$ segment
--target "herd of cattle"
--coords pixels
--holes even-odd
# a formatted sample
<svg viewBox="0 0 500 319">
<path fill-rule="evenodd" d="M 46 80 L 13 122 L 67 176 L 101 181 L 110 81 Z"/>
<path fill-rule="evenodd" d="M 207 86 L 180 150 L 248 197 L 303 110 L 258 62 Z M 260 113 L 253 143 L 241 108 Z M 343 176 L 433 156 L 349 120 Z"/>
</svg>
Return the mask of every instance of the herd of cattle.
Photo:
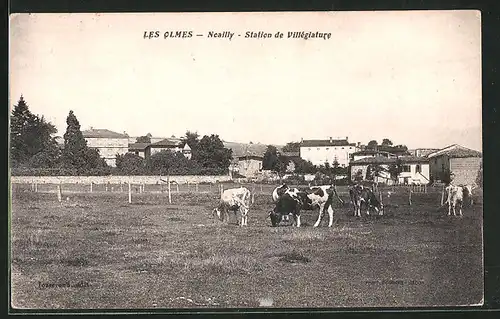
<svg viewBox="0 0 500 319">
<path fill-rule="evenodd" d="M 275 188 L 272 194 L 272 200 L 275 206 L 273 210 L 269 212 L 268 217 L 270 217 L 272 226 L 275 227 L 285 220 L 289 220 L 289 215 L 293 216 L 293 224 L 300 228 L 301 223 L 300 216 L 301 210 L 315 210 L 319 208 L 319 213 L 318 218 L 313 227 L 319 226 L 325 210 L 328 212 L 329 218 L 328 227 L 332 227 L 334 218 L 334 212 L 332 206 L 333 200 L 337 199 L 342 206 L 345 202 L 338 196 L 335 185 L 315 186 L 301 189 L 289 187 L 288 185 L 284 184 Z M 248 212 L 253 201 L 253 197 L 250 191 L 244 187 L 228 189 L 222 193 L 219 205 L 213 210 L 213 214 L 220 220 L 229 221 L 229 211 L 233 211 L 236 217 L 238 211 L 241 217 L 240 226 L 247 226 Z M 369 216 L 371 211 L 379 215 L 384 215 L 384 208 L 381 191 L 378 199 L 374 191 L 371 187 L 364 186 L 360 184 L 349 185 L 349 193 L 351 202 L 354 208 L 354 216 L 361 217 L 361 209 L 363 206 Z M 472 206 L 472 186 L 468 185 L 462 186 L 449 185 L 443 190 L 447 195 L 445 205 L 448 205 L 448 216 L 452 213 L 455 217 L 457 207 L 461 217 L 464 199 L 470 198 L 470 203 Z"/>
</svg>

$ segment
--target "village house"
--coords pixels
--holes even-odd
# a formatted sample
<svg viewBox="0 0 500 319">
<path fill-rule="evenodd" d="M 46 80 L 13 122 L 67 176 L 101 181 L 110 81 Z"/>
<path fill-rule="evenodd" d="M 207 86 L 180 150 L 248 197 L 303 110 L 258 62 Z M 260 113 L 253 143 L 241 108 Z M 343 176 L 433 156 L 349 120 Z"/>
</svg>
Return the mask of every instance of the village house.
<svg viewBox="0 0 500 319">
<path fill-rule="evenodd" d="M 300 158 L 300 152 L 281 152 L 281 155 L 287 157 L 288 161 L 287 165 L 286 170 L 287 173 L 291 173 L 295 172 L 295 166 L 294 159 L 296 159 Z"/>
<path fill-rule="evenodd" d="M 252 178 L 257 176 L 262 169 L 263 161 L 263 156 L 255 155 L 244 155 L 246 156 L 242 156 L 238 157 L 238 172 L 239 174 L 248 178 Z"/>
<path fill-rule="evenodd" d="M 416 149 L 408 150 L 409 153 L 414 156 L 421 157 L 426 157 L 430 154 L 439 150 L 440 149 L 432 148 L 418 148 Z"/>
<path fill-rule="evenodd" d="M 390 157 L 379 156 L 375 157 L 367 157 L 350 162 L 350 172 L 351 180 L 355 180 L 359 174 L 363 180 L 366 180 L 369 169 L 373 172 L 378 168 L 379 172 L 373 179 L 377 182 L 382 182 L 391 185 L 395 182 L 391 177 L 389 169 L 391 165 L 401 164 L 401 171 L 397 178 L 397 183 L 405 185 L 418 184 L 428 184 L 430 180 L 429 173 L 429 163 L 428 159 L 421 157 L 410 156 Z"/>
<path fill-rule="evenodd" d="M 324 165 L 327 161 L 331 166 L 336 161 L 343 167 L 347 167 L 352 153 L 356 152 L 359 150 L 356 144 L 348 142 L 348 136 L 344 139 L 334 139 L 331 137 L 326 140 L 307 140 L 301 139 L 300 148 L 300 157 L 305 160 L 312 162 L 312 164 L 317 166 Z"/>
<path fill-rule="evenodd" d="M 475 185 L 481 166 L 482 160 L 482 156 L 481 152 L 464 147 L 457 144 L 454 144 L 427 155 L 430 163 L 430 172 L 431 178 L 435 181 L 442 181 L 447 173 L 452 172 L 454 175 L 453 183 L 457 185 L 466 184 Z"/>
<path fill-rule="evenodd" d="M 87 142 L 87 147 L 99 150 L 100 156 L 106 161 L 107 165 L 112 166 L 116 166 L 116 155 L 122 155 L 128 152 L 128 146 L 129 136 L 124 132 L 123 134 L 115 132 L 105 129 L 95 129 L 91 127 L 89 130 L 82 131 L 83 136 Z"/>
<path fill-rule="evenodd" d="M 150 151 L 145 150 L 144 153 L 148 153 L 151 155 L 167 150 L 174 152 L 179 152 L 183 154 L 186 158 L 191 159 L 192 155 L 191 148 L 187 143 L 183 143 L 181 139 L 164 139 L 157 142 L 149 144 L 146 148 Z"/>
<path fill-rule="evenodd" d="M 369 157 L 379 157 L 392 158 L 397 156 L 393 154 L 388 152 L 375 150 L 365 149 L 351 154 L 351 161 L 357 161 L 357 160 Z"/>
<path fill-rule="evenodd" d="M 145 159 L 149 159 L 151 152 L 150 143 L 130 143 L 128 146 L 128 151 Z"/>
</svg>

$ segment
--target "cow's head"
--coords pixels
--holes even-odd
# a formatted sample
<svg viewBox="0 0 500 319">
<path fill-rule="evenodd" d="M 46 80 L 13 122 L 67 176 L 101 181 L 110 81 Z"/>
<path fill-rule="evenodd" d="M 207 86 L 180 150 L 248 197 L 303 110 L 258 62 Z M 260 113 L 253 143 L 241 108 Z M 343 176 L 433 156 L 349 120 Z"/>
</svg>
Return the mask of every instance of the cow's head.
<svg viewBox="0 0 500 319">
<path fill-rule="evenodd" d="M 472 192 L 473 186 L 471 185 L 464 185 L 466 186 L 462 186 L 462 188 L 464 200 L 469 199 L 469 204 L 472 205 L 473 203 L 472 196 Z"/>
</svg>

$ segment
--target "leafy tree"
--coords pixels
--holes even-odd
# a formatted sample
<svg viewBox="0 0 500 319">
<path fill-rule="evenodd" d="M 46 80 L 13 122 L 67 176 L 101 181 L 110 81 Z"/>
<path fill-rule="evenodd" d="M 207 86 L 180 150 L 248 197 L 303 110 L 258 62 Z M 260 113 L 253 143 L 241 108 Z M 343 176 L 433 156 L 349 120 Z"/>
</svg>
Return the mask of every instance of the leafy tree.
<svg viewBox="0 0 500 319">
<path fill-rule="evenodd" d="M 317 169 L 310 161 L 307 161 L 301 158 L 294 158 L 293 161 L 295 165 L 295 173 L 300 174 L 312 174 L 316 173 Z"/>
<path fill-rule="evenodd" d="M 131 153 L 127 153 L 123 155 L 118 154 L 116 157 L 116 166 L 118 170 L 121 174 L 128 175 L 142 175 L 146 173 L 146 163 L 145 159 L 135 154 Z"/>
<path fill-rule="evenodd" d="M 300 150 L 300 142 L 290 142 L 286 144 L 282 149 L 283 152 L 299 152 Z"/>
<path fill-rule="evenodd" d="M 136 143 L 151 143 L 151 135 L 149 132 L 147 135 L 138 137 L 136 139 Z"/>
<path fill-rule="evenodd" d="M 384 138 L 382 142 L 382 146 L 392 146 L 393 144 L 391 140 L 386 138 Z"/>
<path fill-rule="evenodd" d="M 200 174 L 204 171 L 202 167 L 197 162 L 192 160 L 188 160 L 182 153 L 169 151 L 170 150 L 165 150 L 151 155 L 150 160 L 148 164 L 149 172 L 153 174 L 168 175 L 166 174 L 175 175 L 196 175 Z"/>
<path fill-rule="evenodd" d="M 227 173 L 232 157 L 232 150 L 225 148 L 218 135 L 213 134 L 209 136 L 205 135 L 199 142 L 195 149 L 196 150 L 193 154 L 192 160 L 196 161 L 203 169 L 206 174 L 223 174 Z"/>
<path fill-rule="evenodd" d="M 277 149 L 276 147 L 272 145 L 268 145 L 265 154 L 264 152 L 262 168 L 265 170 L 271 170 L 276 171 L 276 169 L 279 165 L 279 159 Z"/>
<path fill-rule="evenodd" d="M 199 134 L 196 132 L 187 131 L 185 134 L 185 136 L 181 138 L 181 139 L 183 143 L 187 143 L 190 147 L 193 155 L 195 153 L 198 145 L 200 141 L 199 138 Z"/>
<path fill-rule="evenodd" d="M 358 169 L 355 174 L 354 178 L 355 182 L 356 182 L 360 183 L 359 182 L 363 181 L 364 177 L 363 179 L 363 173 L 361 169 Z"/>
<path fill-rule="evenodd" d="M 372 140 L 368 143 L 367 148 L 368 149 L 374 150 L 377 149 L 378 143 L 376 140 Z"/>
<path fill-rule="evenodd" d="M 22 95 L 12 111 L 11 116 L 10 131 L 11 161 L 13 166 L 21 165 L 30 162 L 32 157 L 41 152 L 45 153 L 36 156 L 38 157 L 32 161 L 38 165 L 45 163 L 50 166 L 55 162 L 58 156 L 57 151 L 58 151 L 57 144 L 51 135 L 57 132 L 55 126 L 46 121 L 44 117 L 32 114 Z"/>
<path fill-rule="evenodd" d="M 397 158 L 395 163 L 391 163 L 388 168 L 391 178 L 392 179 L 396 182 L 398 181 L 398 177 L 399 175 L 402 171 L 402 164 L 401 159 Z"/>
</svg>

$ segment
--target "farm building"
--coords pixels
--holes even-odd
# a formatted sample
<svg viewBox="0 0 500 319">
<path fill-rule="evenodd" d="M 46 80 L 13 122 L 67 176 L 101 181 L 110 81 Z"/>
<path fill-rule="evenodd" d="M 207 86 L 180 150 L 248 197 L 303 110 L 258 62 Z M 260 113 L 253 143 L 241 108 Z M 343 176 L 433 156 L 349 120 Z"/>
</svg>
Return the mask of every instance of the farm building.
<svg viewBox="0 0 500 319">
<path fill-rule="evenodd" d="M 372 157 L 384 157 L 388 158 L 392 157 L 396 157 L 397 156 L 391 153 L 382 151 L 365 149 L 351 154 L 351 161 L 356 161 L 363 158 Z"/>
<path fill-rule="evenodd" d="M 262 156 L 256 155 L 248 155 L 246 156 L 242 156 L 238 157 L 238 173 L 248 178 L 256 177 L 261 170 L 262 170 L 263 158 Z"/>
<path fill-rule="evenodd" d="M 398 176 L 397 183 L 402 184 L 425 184 L 429 183 L 429 163 L 427 159 L 422 157 L 408 156 L 390 157 L 377 156 L 379 157 L 368 157 L 357 160 L 350 163 L 350 172 L 351 180 L 355 180 L 358 174 L 363 179 L 367 179 L 367 174 L 370 169 L 373 173 L 378 167 L 379 171 L 378 174 L 373 178 L 378 182 L 383 182 L 389 185 L 395 182 L 391 178 L 389 171 L 389 166 L 398 164 L 398 159 L 401 166 L 401 171 Z"/>
<path fill-rule="evenodd" d="M 136 154 L 143 158 L 148 159 L 151 154 L 151 152 L 150 143 L 131 143 L 133 144 L 129 144 L 128 148 L 129 152 Z"/>
<path fill-rule="evenodd" d="M 326 140 L 306 140 L 302 139 L 300 145 L 300 157 L 306 161 L 310 161 L 317 166 L 325 164 L 326 161 L 332 165 L 336 161 L 343 167 L 347 167 L 349 164 L 350 155 L 359 150 L 355 143 L 348 143 L 348 136 L 344 139 L 334 139 L 330 138 Z"/>
<path fill-rule="evenodd" d="M 174 139 L 164 139 L 157 142 L 153 143 L 148 146 L 151 155 L 162 151 L 167 150 L 174 152 L 179 152 L 183 153 L 186 158 L 191 159 L 192 155 L 190 146 L 186 143 L 184 143 L 180 140 Z"/>
<path fill-rule="evenodd" d="M 95 129 L 91 127 L 89 130 L 82 131 L 83 136 L 87 142 L 88 147 L 98 149 L 101 157 L 103 157 L 109 166 L 116 166 L 116 155 L 118 154 L 122 155 L 128 152 L 128 146 L 129 136 L 125 133 L 118 133 L 105 129 Z"/>
<path fill-rule="evenodd" d="M 481 168 L 482 158 L 481 152 L 464 147 L 457 144 L 455 144 L 429 154 L 428 156 L 430 164 L 430 175 L 434 181 L 442 181 L 447 173 L 451 171 L 454 175 L 454 183 L 458 185 L 461 184 L 468 184 L 475 185 L 479 172 Z"/>
<path fill-rule="evenodd" d="M 418 148 L 416 149 L 408 150 L 409 153 L 414 156 L 421 157 L 427 157 L 427 155 L 428 155 L 439 150 L 440 149 L 432 148 Z"/>
</svg>

